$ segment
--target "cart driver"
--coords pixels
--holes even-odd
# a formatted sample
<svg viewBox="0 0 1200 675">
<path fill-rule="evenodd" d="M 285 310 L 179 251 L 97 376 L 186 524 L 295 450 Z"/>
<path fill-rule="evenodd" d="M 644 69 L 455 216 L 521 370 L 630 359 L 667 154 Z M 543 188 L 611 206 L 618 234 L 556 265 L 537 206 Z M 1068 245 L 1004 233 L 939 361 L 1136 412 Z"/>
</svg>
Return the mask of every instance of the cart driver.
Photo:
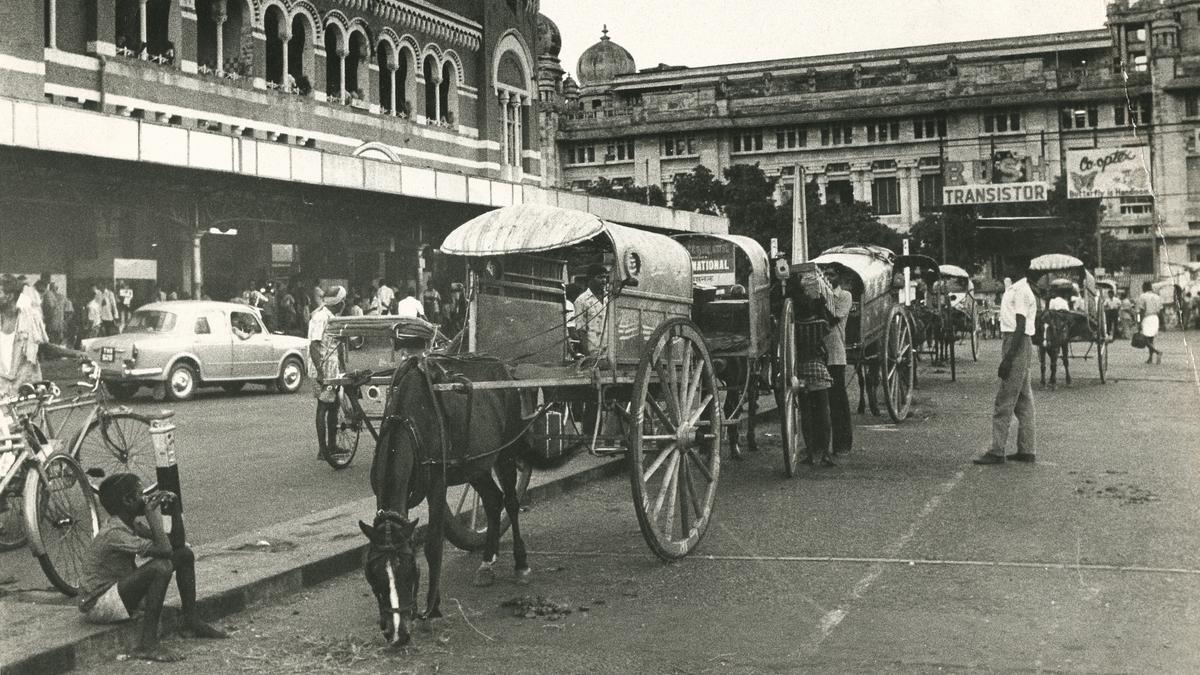
<svg viewBox="0 0 1200 675">
<path fill-rule="evenodd" d="M 587 288 L 575 299 L 575 324 L 580 331 L 582 340 L 581 351 L 586 355 L 602 355 L 605 344 L 607 313 L 607 289 L 609 277 L 609 269 L 599 264 L 591 264 L 587 271 Z"/>
</svg>

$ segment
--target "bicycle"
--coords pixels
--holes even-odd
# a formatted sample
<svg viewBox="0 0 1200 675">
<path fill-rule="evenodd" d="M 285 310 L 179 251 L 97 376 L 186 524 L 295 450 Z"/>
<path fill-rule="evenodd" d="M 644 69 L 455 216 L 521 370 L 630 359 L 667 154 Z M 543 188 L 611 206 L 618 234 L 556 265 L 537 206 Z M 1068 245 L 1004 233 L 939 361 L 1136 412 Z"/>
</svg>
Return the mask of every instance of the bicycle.
<svg viewBox="0 0 1200 675">
<path fill-rule="evenodd" d="M 31 387 L 29 393 L 0 405 L 0 512 L 0 548 L 11 549 L 27 543 L 45 574 L 54 587 L 70 598 L 78 594 L 83 572 L 83 560 L 92 539 L 99 530 L 99 513 L 93 488 L 82 468 L 70 455 L 54 451 L 52 444 L 34 420 L 41 418 L 45 403 L 58 395 L 57 387 L 50 383 L 42 383 L 41 387 Z"/>
<path fill-rule="evenodd" d="M 157 481 L 155 455 L 151 432 L 151 420 L 158 416 L 135 413 L 126 406 L 115 404 L 116 400 L 100 377 L 99 365 L 92 361 L 86 361 L 80 366 L 84 381 L 75 383 L 81 392 L 68 399 L 55 398 L 45 402 L 37 423 L 54 439 L 66 427 L 77 410 L 89 409 L 67 447 L 67 453 L 83 466 L 88 475 L 98 478 L 117 473 L 132 473 L 138 476 L 146 486 Z M 57 424 L 51 424 L 51 415 L 65 412 L 66 416 Z M 159 415 L 170 415 L 165 411 Z"/>
</svg>

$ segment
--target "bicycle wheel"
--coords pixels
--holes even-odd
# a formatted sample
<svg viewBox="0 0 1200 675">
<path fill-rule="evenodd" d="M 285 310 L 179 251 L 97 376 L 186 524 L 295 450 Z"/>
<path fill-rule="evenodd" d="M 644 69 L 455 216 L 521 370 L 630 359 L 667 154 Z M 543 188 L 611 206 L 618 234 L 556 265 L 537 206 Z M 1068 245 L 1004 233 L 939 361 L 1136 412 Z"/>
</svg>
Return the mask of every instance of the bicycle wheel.
<svg viewBox="0 0 1200 675">
<path fill-rule="evenodd" d="M 470 484 L 448 487 L 445 526 L 445 537 L 458 549 L 470 552 L 482 550 L 486 542 L 487 520 L 481 498 Z M 517 499 L 523 503 L 533 469 L 525 464 L 517 463 Z M 501 510 L 500 535 L 504 534 L 511 524 L 506 511 Z M 499 484 L 494 472 L 493 479 Z"/>
<path fill-rule="evenodd" d="M 43 571 L 54 587 L 69 597 L 77 595 L 83 572 L 83 563 L 92 539 L 99 530 L 99 515 L 87 477 L 77 462 L 67 455 L 57 453 L 46 460 L 39 471 L 31 471 L 26 475 L 25 494 L 25 512 L 31 547 Z"/>
<path fill-rule="evenodd" d="M 118 473 L 131 473 L 137 475 L 145 486 L 155 483 L 157 479 L 155 452 L 148 418 L 129 412 L 109 413 L 102 413 L 85 428 L 80 431 L 72 442 L 70 454 L 86 472 L 94 469 L 102 471 L 105 477 Z"/>
<path fill-rule="evenodd" d="M 338 389 L 338 400 L 335 437 L 336 449 L 326 453 L 325 458 L 328 464 L 335 470 L 344 469 L 350 465 L 357 451 L 361 435 L 366 425 L 365 414 L 361 408 L 352 397 L 358 394 L 357 390 L 351 392 L 343 387 Z"/>
</svg>

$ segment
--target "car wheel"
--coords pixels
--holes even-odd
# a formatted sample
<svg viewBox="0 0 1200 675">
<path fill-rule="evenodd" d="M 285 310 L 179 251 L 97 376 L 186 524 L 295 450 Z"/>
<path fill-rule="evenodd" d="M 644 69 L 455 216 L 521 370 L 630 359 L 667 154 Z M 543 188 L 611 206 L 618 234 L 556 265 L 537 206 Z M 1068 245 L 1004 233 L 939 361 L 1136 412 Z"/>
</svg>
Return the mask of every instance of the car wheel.
<svg viewBox="0 0 1200 675">
<path fill-rule="evenodd" d="M 240 392 L 244 387 L 246 383 L 238 381 L 240 382 L 227 382 L 220 385 L 223 390 L 228 393 L 233 394 Z"/>
<path fill-rule="evenodd" d="M 135 383 L 120 383 L 111 382 L 104 384 L 109 392 L 118 400 L 123 401 L 127 401 L 133 398 L 140 388 L 140 385 Z"/>
<path fill-rule="evenodd" d="M 294 393 L 300 389 L 304 376 L 304 366 L 300 359 L 294 357 L 290 357 L 284 361 L 280 373 L 275 382 L 275 387 L 278 392 L 288 394 Z"/>
<path fill-rule="evenodd" d="M 165 385 L 165 395 L 168 400 L 179 401 L 190 399 L 194 394 L 197 387 L 197 375 L 195 369 L 187 363 L 178 362 L 170 370 Z"/>
</svg>

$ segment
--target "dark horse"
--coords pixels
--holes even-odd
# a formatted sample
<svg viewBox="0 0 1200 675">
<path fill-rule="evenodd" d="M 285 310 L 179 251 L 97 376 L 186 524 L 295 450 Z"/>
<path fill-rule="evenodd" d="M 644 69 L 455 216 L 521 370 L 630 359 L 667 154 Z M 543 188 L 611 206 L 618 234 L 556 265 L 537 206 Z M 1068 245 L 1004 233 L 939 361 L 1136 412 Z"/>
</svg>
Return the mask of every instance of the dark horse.
<svg viewBox="0 0 1200 675">
<path fill-rule="evenodd" d="M 510 380 L 512 376 L 500 361 L 482 357 L 413 356 L 399 365 L 389 388 L 383 421 L 371 471 L 371 482 L 379 510 L 373 525 L 359 524 L 369 541 L 363 567 L 379 606 L 381 628 L 388 643 L 398 647 L 410 643 L 419 582 L 413 538 L 417 522 L 407 519 L 407 510 L 427 500 L 429 520 L 424 546 L 429 573 L 425 618 L 440 618 L 440 578 L 448 486 L 469 483 L 481 497 L 487 520 L 487 534 L 482 563 L 475 575 L 476 585 L 489 585 L 493 580 L 492 564 L 496 561 L 501 533 L 501 509 L 505 510 L 512 525 L 514 562 L 518 583 L 526 582 L 530 573 L 525 546 L 520 533 L 517 486 L 518 462 L 544 468 L 553 464 L 536 455 L 526 438 L 527 420 L 523 418 L 519 393 L 514 389 L 472 390 L 470 382 Z M 460 383 L 458 392 L 434 392 L 433 383 Z"/>
<path fill-rule="evenodd" d="M 1071 386 L 1071 377 L 1069 367 L 1070 343 L 1072 328 L 1077 316 L 1070 312 L 1059 310 L 1043 310 L 1038 313 L 1036 333 L 1040 334 L 1039 354 L 1040 376 L 1042 386 L 1046 386 L 1046 356 L 1050 357 L 1050 385 L 1052 389 L 1056 386 L 1058 361 L 1061 357 L 1066 385 Z"/>
</svg>

